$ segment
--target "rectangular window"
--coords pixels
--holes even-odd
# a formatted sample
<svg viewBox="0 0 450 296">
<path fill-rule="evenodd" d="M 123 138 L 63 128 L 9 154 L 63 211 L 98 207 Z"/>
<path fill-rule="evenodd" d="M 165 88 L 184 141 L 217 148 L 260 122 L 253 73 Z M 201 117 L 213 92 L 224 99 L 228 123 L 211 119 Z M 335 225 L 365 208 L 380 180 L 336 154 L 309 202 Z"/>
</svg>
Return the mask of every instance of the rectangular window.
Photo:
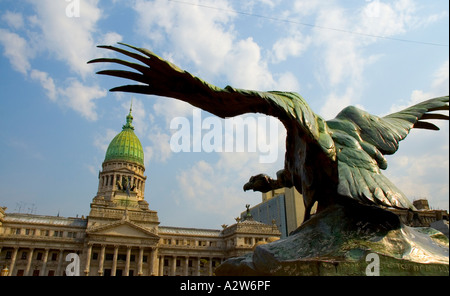
<svg viewBox="0 0 450 296">
<path fill-rule="evenodd" d="M 58 254 L 56 253 L 52 253 L 51 255 L 51 259 L 52 261 L 56 261 L 58 256 Z"/>
<path fill-rule="evenodd" d="M 67 235 L 69 238 L 76 238 L 77 236 L 77 232 L 68 232 Z"/>
</svg>

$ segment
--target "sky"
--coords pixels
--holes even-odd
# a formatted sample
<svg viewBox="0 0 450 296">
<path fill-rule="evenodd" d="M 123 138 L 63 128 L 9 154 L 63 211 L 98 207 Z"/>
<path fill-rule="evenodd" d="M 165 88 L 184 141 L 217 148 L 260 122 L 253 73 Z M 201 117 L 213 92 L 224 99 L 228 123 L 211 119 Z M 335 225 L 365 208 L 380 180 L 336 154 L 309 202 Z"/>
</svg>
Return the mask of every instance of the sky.
<svg viewBox="0 0 450 296">
<path fill-rule="evenodd" d="M 194 121 L 215 122 L 212 115 L 170 98 L 108 92 L 110 88 L 125 84 L 125 80 L 94 74 L 109 65 L 87 64 L 93 58 L 119 56 L 95 46 L 102 44 L 111 45 L 121 42 L 148 49 L 195 75 L 219 87 L 231 86 L 242 89 L 292 91 L 300 93 L 314 111 L 325 119 L 332 119 L 346 106 L 353 105 L 381 117 L 424 100 L 449 94 L 449 2 L 444 0 L 426 1 L 403 0 L 393 1 L 363 0 L 340 1 L 296 0 L 134 0 L 130 1 L 62 0 L 0 0 L 0 206 L 7 207 L 6 211 L 71 217 L 87 215 L 98 188 L 98 176 L 109 142 L 120 132 L 132 100 L 135 131 L 143 146 L 147 179 L 145 197 L 151 209 L 157 211 L 161 225 L 218 229 L 223 224 L 233 224 L 248 203 L 253 206 L 261 201 L 261 193 L 244 192 L 242 187 L 253 174 L 265 173 L 273 177 L 284 164 L 285 131 L 280 122 L 267 140 L 278 156 L 270 163 L 261 162 L 261 151 L 227 152 L 175 152 L 170 143 L 178 130 L 170 127 L 176 118 L 186 118 L 194 127 Z M 441 132 L 415 130 L 401 143 L 398 153 L 387 157 L 389 168 L 384 172 L 411 200 L 427 198 L 434 209 L 449 209 L 449 122 L 438 122 Z M 261 133 L 262 125 L 257 121 L 245 134 Z M 262 118 L 255 114 L 244 118 Z M 205 137 L 207 128 L 199 134 Z"/>
</svg>

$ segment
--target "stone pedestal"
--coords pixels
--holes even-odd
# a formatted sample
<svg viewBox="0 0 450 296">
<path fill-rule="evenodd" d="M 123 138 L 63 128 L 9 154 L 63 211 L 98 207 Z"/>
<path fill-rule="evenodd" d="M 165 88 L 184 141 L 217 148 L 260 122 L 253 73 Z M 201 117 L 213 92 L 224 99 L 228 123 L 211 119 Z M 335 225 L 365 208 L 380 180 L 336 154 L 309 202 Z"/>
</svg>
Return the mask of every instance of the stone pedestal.
<svg viewBox="0 0 450 296">
<path fill-rule="evenodd" d="M 314 216 L 287 238 L 266 245 L 258 246 L 253 253 L 241 257 L 229 259 L 218 268 L 215 273 L 220 276 L 252 276 L 256 275 L 267 276 L 355 276 L 378 275 L 384 276 L 403 275 L 407 276 L 416 275 L 449 275 L 449 242 L 447 237 L 440 232 L 430 228 L 414 228 L 403 225 L 395 214 L 375 207 L 363 206 L 351 203 L 344 205 L 335 205 Z"/>
</svg>

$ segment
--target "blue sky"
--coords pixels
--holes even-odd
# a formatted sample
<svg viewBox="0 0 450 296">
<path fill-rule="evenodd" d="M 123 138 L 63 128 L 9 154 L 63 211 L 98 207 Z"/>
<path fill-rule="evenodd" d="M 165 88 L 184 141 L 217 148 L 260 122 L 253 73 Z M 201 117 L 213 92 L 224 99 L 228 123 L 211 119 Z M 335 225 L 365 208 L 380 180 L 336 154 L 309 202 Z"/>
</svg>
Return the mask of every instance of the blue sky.
<svg viewBox="0 0 450 296">
<path fill-rule="evenodd" d="M 284 165 L 284 128 L 279 125 L 279 156 L 274 164 L 260 164 L 257 153 L 173 153 L 168 142 L 175 131 L 169 128 L 174 117 L 193 117 L 193 107 L 170 99 L 137 95 L 109 93 L 108 89 L 124 83 L 119 79 L 94 75 L 103 66 L 86 64 L 87 60 L 112 54 L 95 46 L 123 42 L 147 48 L 209 82 L 221 87 L 228 85 L 244 89 L 297 91 L 304 97 L 314 111 L 329 120 L 345 107 L 353 104 L 375 115 L 385 115 L 424 100 L 449 94 L 449 1 L 400 1 L 357 0 L 348 1 L 222 0 L 155 0 L 151 1 L 39 0 L 22 1 L 2 0 L 0 4 L 0 205 L 8 207 L 8 211 L 67 216 L 88 215 L 90 202 L 97 192 L 98 176 L 107 146 L 123 125 L 132 99 L 134 126 L 144 148 L 147 180 L 145 196 L 152 209 L 158 211 L 161 225 L 213 228 L 232 223 L 247 204 L 254 205 L 261 201 L 260 193 L 242 192 L 242 186 L 250 176 L 263 172 L 273 176 Z M 428 198 L 432 207 L 449 210 L 449 131 L 446 123 L 439 123 L 441 132 L 414 130 L 394 156 L 388 156 L 389 168 L 384 173 L 412 199 Z M 212 115 L 202 112 L 204 118 Z"/>
</svg>

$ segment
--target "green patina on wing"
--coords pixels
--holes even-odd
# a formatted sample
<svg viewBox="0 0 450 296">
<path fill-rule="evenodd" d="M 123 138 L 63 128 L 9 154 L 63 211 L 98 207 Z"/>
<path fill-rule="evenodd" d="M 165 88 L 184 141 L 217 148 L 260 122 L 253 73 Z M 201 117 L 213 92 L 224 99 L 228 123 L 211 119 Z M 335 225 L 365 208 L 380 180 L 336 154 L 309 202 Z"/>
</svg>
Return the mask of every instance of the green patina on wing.
<svg viewBox="0 0 450 296">
<path fill-rule="evenodd" d="M 384 206 L 415 209 L 414 207 L 403 193 L 381 173 L 380 169 L 387 169 L 387 162 L 383 155 L 395 154 L 399 147 L 399 142 L 407 136 L 412 128 L 419 128 L 435 130 L 440 130 L 436 126 L 422 120 L 433 119 L 439 119 L 448 120 L 448 116 L 429 112 L 441 110 L 448 110 L 448 96 L 429 100 L 406 109 L 383 117 L 377 117 L 355 107 L 346 107 L 334 120 L 326 121 L 332 133 L 332 137 L 336 145 L 339 175 L 339 185 L 338 190 L 340 194 L 365 202 L 379 204 Z"/>
</svg>

